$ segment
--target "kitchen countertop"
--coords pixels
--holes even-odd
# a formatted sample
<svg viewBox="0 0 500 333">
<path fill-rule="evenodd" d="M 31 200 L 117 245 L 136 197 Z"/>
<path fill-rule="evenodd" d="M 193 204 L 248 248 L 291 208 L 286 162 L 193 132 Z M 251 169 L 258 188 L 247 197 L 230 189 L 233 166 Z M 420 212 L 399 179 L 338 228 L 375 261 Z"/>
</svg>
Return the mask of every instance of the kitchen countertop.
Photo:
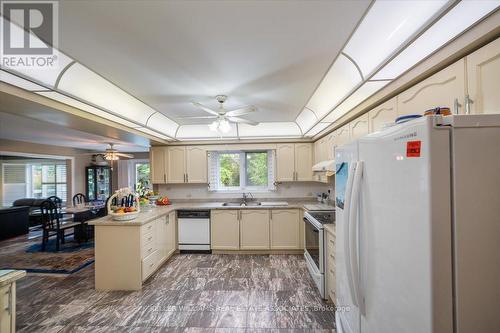
<svg viewBox="0 0 500 333">
<path fill-rule="evenodd" d="M 231 210 L 250 209 L 304 209 L 304 206 L 312 204 L 314 205 L 314 201 L 295 201 L 287 203 L 289 204 L 284 207 L 283 202 L 277 202 L 273 207 L 272 202 L 268 202 L 264 205 L 256 206 L 223 206 L 223 202 L 186 202 L 176 203 L 166 206 L 158 206 L 147 211 L 141 211 L 136 219 L 128 221 L 114 221 L 111 216 L 107 216 L 100 218 L 88 221 L 88 225 L 103 226 L 137 226 L 143 225 L 162 216 L 166 215 L 173 211 L 185 209 L 202 210 L 206 209 L 211 210 L 233 209 Z"/>
<path fill-rule="evenodd" d="M 26 276 L 26 271 L 22 270 L 0 270 L 0 287 L 2 287 L 11 283 L 25 276 Z"/>
</svg>

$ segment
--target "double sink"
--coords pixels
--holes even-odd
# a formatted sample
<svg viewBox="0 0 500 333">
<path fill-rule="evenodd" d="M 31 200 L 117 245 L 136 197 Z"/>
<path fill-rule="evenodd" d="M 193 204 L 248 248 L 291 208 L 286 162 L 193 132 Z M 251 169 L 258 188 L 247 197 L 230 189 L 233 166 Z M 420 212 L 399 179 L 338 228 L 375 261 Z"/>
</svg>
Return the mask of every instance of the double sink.
<svg viewBox="0 0 500 333">
<path fill-rule="evenodd" d="M 261 204 L 261 202 L 254 201 L 250 201 L 248 202 L 226 202 L 222 204 L 222 206 L 231 207 L 238 207 L 255 206 L 260 206 Z"/>
</svg>

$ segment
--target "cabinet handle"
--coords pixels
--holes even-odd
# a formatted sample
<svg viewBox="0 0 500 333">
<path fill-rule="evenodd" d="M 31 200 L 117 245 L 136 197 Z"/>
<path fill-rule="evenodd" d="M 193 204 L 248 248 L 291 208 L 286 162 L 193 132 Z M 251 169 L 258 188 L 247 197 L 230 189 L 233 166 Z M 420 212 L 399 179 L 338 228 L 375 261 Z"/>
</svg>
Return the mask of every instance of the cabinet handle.
<svg viewBox="0 0 500 333">
<path fill-rule="evenodd" d="M 188 175 L 186 172 L 186 183 L 190 182 L 189 181 L 188 179 Z"/>
<path fill-rule="evenodd" d="M 456 98 L 454 99 L 453 112 L 455 114 L 459 114 L 459 109 L 461 106 L 458 100 L 458 98 Z"/>
<path fill-rule="evenodd" d="M 270 210 L 270 220 L 274 219 L 273 218 L 273 212 L 274 211 Z"/>
<path fill-rule="evenodd" d="M 475 102 L 471 99 L 470 99 L 469 95 L 466 95 L 465 98 L 465 114 L 470 114 L 471 112 L 471 104 L 472 104 Z"/>
<path fill-rule="evenodd" d="M 166 175 L 165 173 L 163 179 L 164 177 L 164 183 L 166 183 Z"/>
</svg>

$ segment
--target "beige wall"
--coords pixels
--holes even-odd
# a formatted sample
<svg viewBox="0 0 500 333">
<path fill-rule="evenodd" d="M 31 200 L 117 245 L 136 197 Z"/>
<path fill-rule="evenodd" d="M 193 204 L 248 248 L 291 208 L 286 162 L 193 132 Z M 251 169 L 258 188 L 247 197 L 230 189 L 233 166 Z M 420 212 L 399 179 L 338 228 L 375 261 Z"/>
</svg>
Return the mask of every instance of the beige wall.
<svg viewBox="0 0 500 333">
<path fill-rule="evenodd" d="M 81 155 L 89 152 L 85 150 L 66 147 L 55 146 L 17 141 L 0 139 L 0 154 L 9 155 L 9 153 L 15 154 L 38 155 L 44 155 L 61 157 L 68 160 L 68 162 L 72 164 L 72 167 L 68 176 L 68 193 L 72 196 L 75 194 L 80 192 L 85 193 L 85 167 L 89 165 L 91 160 L 91 155 Z M 0 172 L 0 187 L 2 183 Z"/>
</svg>

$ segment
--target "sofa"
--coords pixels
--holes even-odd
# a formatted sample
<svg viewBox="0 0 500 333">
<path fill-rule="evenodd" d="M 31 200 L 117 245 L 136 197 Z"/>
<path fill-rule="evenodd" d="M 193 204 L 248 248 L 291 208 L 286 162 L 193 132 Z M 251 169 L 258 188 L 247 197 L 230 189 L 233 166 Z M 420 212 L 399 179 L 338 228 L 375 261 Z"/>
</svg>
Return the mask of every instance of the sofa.
<svg viewBox="0 0 500 333">
<path fill-rule="evenodd" d="M 26 234 L 29 232 L 29 215 L 30 207 L 26 206 L 19 206 L 17 207 L 0 208 L 0 240 L 2 240 Z"/>
<path fill-rule="evenodd" d="M 47 199 L 27 198 L 23 198 L 14 201 L 12 206 L 15 207 L 22 207 L 26 206 L 29 207 L 29 226 L 32 226 L 41 225 L 42 221 L 41 220 L 41 215 L 40 210 L 39 208 L 42 202 L 46 200 Z"/>
</svg>

